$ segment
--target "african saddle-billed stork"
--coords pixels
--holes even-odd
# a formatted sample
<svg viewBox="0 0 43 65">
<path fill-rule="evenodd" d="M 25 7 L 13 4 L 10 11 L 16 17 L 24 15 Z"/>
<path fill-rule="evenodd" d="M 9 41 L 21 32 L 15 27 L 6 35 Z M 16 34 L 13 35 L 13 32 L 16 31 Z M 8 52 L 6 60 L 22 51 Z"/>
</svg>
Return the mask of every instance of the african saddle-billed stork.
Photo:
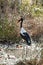
<svg viewBox="0 0 43 65">
<path fill-rule="evenodd" d="M 31 44 L 31 40 L 29 35 L 26 30 L 22 27 L 23 21 L 24 20 L 22 16 L 21 17 L 18 21 L 19 23 L 20 21 L 20 34 L 23 39 L 28 43 L 26 44 L 30 46 Z"/>
</svg>

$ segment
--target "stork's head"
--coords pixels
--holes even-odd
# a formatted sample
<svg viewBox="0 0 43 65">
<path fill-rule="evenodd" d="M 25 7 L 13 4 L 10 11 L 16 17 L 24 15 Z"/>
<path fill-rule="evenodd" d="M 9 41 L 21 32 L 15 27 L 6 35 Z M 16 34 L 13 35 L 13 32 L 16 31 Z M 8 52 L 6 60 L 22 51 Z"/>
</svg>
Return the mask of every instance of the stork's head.
<svg viewBox="0 0 43 65">
<path fill-rule="evenodd" d="M 18 22 L 23 22 L 24 19 L 23 16 L 20 16 L 20 20 L 19 18 Z"/>
</svg>

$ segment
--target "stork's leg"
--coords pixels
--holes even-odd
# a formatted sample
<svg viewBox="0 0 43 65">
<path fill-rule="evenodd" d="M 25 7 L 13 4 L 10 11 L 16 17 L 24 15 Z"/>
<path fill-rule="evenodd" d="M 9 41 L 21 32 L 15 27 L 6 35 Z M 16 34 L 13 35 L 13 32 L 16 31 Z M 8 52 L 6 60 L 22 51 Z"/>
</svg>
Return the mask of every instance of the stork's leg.
<svg viewBox="0 0 43 65">
<path fill-rule="evenodd" d="M 24 46 L 23 49 L 23 58 L 25 62 L 26 59 L 26 46 Z"/>
</svg>

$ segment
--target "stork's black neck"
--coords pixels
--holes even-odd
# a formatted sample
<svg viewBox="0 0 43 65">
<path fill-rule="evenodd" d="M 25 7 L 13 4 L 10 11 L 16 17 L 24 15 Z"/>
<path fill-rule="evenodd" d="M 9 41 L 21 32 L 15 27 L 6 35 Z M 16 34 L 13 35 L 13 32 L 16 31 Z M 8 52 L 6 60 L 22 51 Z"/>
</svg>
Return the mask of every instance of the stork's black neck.
<svg viewBox="0 0 43 65">
<path fill-rule="evenodd" d="M 23 22 L 21 20 L 20 27 L 21 29 L 22 27 Z"/>
<path fill-rule="evenodd" d="M 20 24 L 20 28 L 22 28 L 23 20 L 23 18 L 21 18 L 20 21 L 21 21 Z"/>
</svg>

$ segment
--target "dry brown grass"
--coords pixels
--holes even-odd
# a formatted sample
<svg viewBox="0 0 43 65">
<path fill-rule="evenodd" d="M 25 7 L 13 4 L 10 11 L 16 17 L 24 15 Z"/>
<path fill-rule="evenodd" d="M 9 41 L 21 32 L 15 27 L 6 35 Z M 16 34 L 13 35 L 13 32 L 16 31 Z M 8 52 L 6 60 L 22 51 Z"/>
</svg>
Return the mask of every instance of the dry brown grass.
<svg viewBox="0 0 43 65">
<path fill-rule="evenodd" d="M 36 58 L 35 60 L 29 61 L 26 60 L 25 62 L 21 61 L 15 65 L 43 65 L 43 59 L 42 59 L 38 62 L 37 62 Z"/>
</svg>

